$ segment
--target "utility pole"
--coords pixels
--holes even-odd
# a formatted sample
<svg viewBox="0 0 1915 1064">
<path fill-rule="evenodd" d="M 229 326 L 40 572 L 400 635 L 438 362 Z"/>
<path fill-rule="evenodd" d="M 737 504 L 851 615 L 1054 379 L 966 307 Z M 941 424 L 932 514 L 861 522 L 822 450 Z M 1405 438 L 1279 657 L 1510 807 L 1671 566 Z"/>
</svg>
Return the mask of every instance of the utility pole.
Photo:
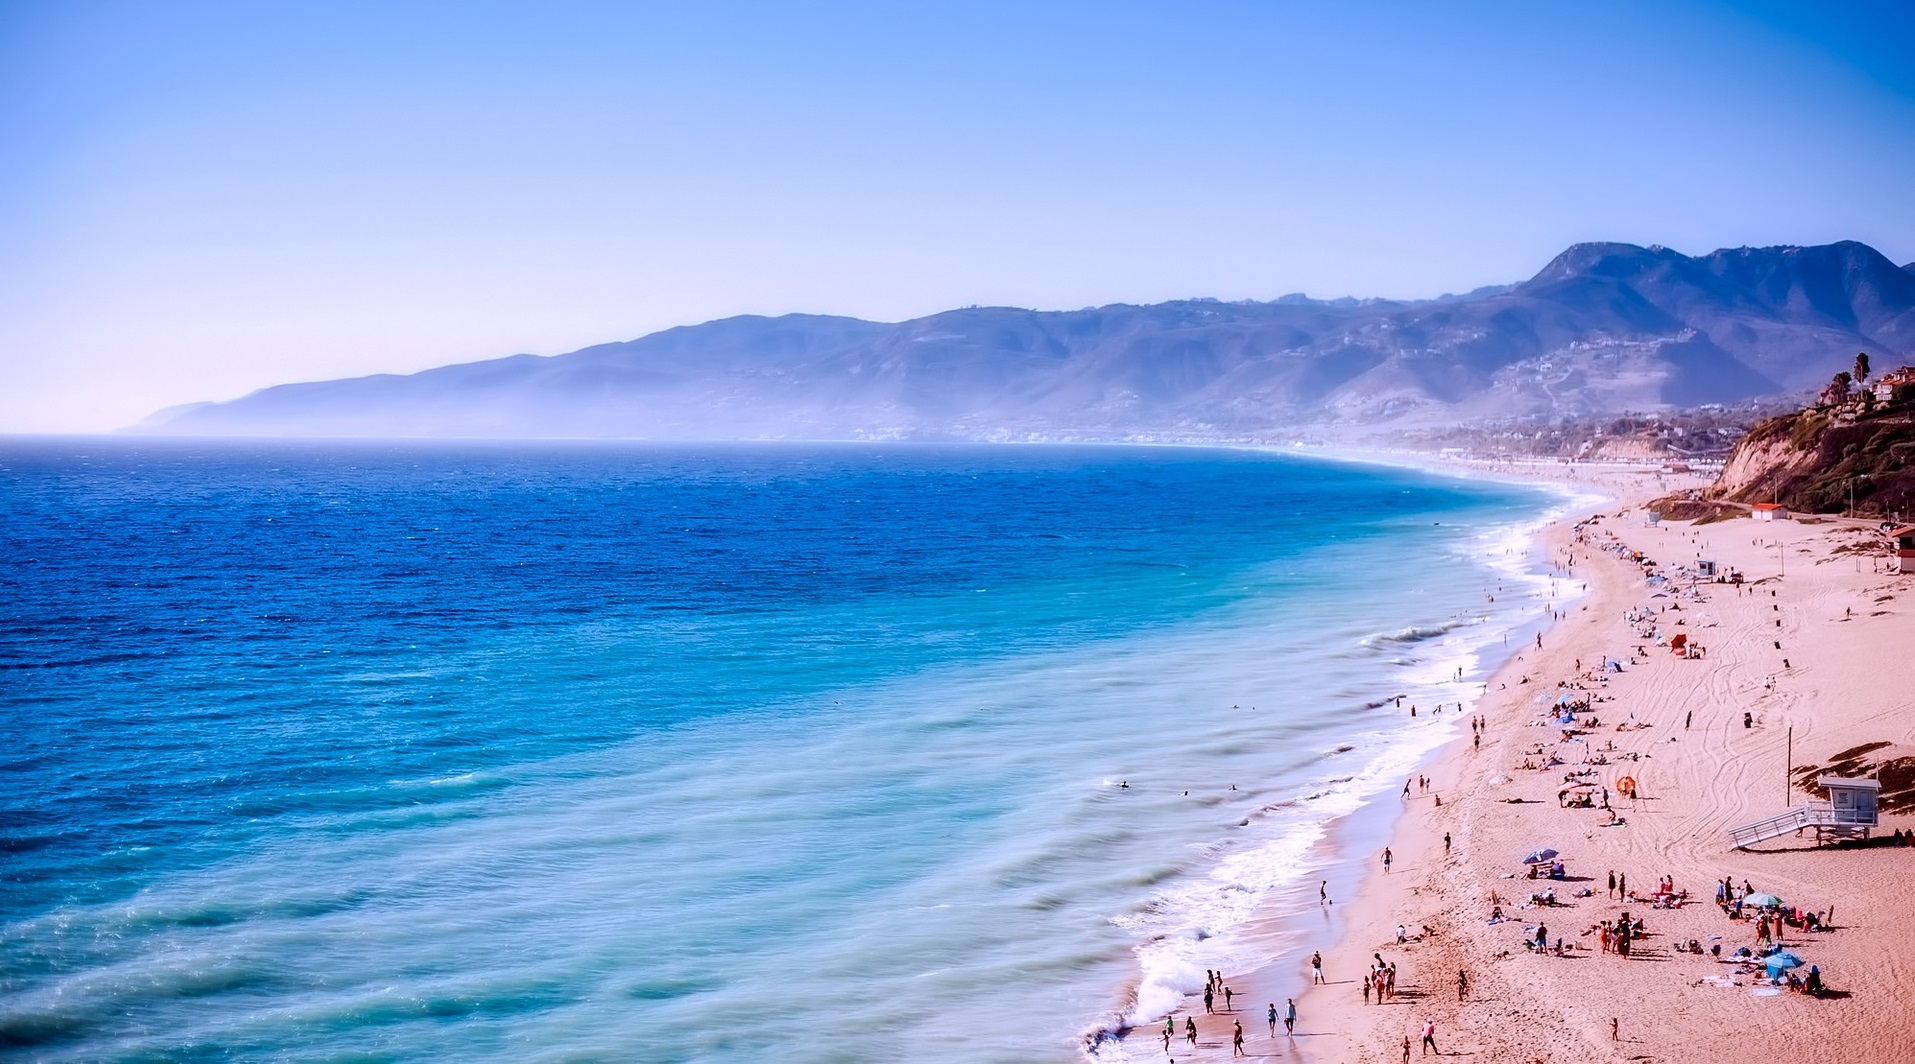
<svg viewBox="0 0 1915 1064">
<path fill-rule="evenodd" d="M 1788 736 L 1785 756 L 1784 799 L 1784 809 L 1789 808 L 1791 799 L 1790 778 L 1792 771 L 1792 735 L 1793 731 L 1792 726 L 1788 730 Z"/>
</svg>

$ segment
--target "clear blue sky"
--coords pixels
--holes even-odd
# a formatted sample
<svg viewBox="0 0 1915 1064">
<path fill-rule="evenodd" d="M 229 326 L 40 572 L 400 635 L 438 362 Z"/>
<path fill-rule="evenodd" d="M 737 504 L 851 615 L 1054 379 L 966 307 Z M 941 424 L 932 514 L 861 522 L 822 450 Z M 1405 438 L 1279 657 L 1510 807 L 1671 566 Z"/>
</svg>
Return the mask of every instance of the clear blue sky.
<svg viewBox="0 0 1915 1064">
<path fill-rule="evenodd" d="M 0 432 L 110 430 L 174 402 L 230 398 L 270 383 L 419 368 L 527 351 L 546 354 L 736 313 L 831 312 L 892 321 L 971 302 L 1054 308 L 1187 297 L 1268 298 L 1283 294 L 1425 296 L 1525 278 L 1572 241 L 1664 243 L 1691 254 L 1740 245 L 1864 240 L 1902 263 L 1915 253 L 1915 4 L 1540 3 L 780 4 L 505 3 L 0 0 Z"/>
</svg>

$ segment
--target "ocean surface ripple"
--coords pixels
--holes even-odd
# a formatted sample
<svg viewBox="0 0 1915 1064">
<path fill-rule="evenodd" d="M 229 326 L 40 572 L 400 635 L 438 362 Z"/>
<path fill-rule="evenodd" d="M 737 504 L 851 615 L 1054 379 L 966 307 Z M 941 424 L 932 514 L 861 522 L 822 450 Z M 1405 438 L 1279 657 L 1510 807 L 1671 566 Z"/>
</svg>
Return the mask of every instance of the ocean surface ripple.
<svg viewBox="0 0 1915 1064">
<path fill-rule="evenodd" d="M 1521 536 L 1550 500 L 1527 489 L 1247 452 L 1151 448 L 15 441 L 0 450 L 0 972 L 0 1053 L 21 1060 L 791 1061 L 1075 1061 L 1086 1033 L 1144 1017 L 1208 965 L 1238 967 L 1269 946 L 1241 935 L 1251 911 L 1298 883 L 1302 857 L 1326 827 L 1447 735 L 1441 717 L 1404 718 L 1394 699 L 1460 702 L 1519 603 Z"/>
</svg>

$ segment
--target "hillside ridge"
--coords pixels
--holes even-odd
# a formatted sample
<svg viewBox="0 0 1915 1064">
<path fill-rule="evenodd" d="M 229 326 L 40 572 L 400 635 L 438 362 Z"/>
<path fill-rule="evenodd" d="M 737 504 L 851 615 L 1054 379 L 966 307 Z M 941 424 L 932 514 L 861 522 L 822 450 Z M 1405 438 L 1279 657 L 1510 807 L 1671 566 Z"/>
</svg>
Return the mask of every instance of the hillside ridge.
<svg viewBox="0 0 1915 1064">
<path fill-rule="evenodd" d="M 229 402 L 189 404 L 156 414 L 134 431 L 170 434 L 330 436 L 571 436 L 667 439 L 1255 439 L 1290 434 L 1301 425 L 1359 434 L 1475 420 L 1585 416 L 1808 394 L 1833 352 L 1865 350 L 1887 365 L 1915 354 L 1915 272 L 1895 265 L 1865 244 L 1847 241 L 1823 246 L 1725 249 L 1694 258 L 1658 245 L 1573 244 L 1526 281 L 1424 300 L 1280 298 L 1266 302 L 1187 300 L 1060 311 L 968 306 L 891 324 L 830 315 L 735 316 L 553 356 L 518 355 L 421 371 L 275 386 Z"/>
</svg>

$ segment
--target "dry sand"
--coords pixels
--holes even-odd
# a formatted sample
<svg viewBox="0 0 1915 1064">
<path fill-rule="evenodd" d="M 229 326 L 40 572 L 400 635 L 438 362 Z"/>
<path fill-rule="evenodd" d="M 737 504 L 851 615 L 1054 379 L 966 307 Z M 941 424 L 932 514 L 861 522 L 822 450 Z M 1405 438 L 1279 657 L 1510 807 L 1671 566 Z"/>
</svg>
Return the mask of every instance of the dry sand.
<svg viewBox="0 0 1915 1064">
<path fill-rule="evenodd" d="M 1312 1061 L 1402 1061 L 1406 1037 L 1417 1060 L 1422 1023 L 1433 1018 L 1440 1055 L 1492 1062 L 1829 1060 L 1859 1063 L 1915 1060 L 1915 925 L 1903 918 L 1915 886 L 1915 848 L 1817 849 L 1813 839 L 1787 836 L 1738 852 L 1725 831 L 1805 800 L 1801 791 L 1785 794 L 1785 749 L 1792 728 L 1794 765 L 1825 764 L 1835 752 L 1873 741 L 1894 743 L 1883 755 L 1915 753 L 1915 579 L 1876 572 L 1878 558 L 1833 550 L 1872 537 L 1853 524 L 1737 521 L 1649 526 L 1640 503 L 1674 484 L 1645 472 L 1600 473 L 1581 466 L 1575 486 L 1602 490 L 1614 501 L 1556 523 L 1542 537 L 1552 559 L 1574 558 L 1573 578 L 1590 591 L 1491 679 L 1473 710 L 1489 722 L 1479 750 L 1465 733 L 1423 768 L 1433 785 L 1403 802 L 1387 876 L 1374 858 L 1357 897 L 1335 907 L 1345 932 L 1322 948 L 1327 985 L 1309 988 L 1308 950 L 1256 972 L 1226 974 L 1237 995 L 1235 1015 L 1204 1016 L 1200 999 L 1185 1002 L 1203 1032 L 1196 1049 L 1177 1038 L 1167 1056 L 1180 1061 L 1231 1059 L 1230 1023 L 1243 1019 L 1249 1058 Z M 1732 965 L 1670 948 L 1691 938 L 1732 949 L 1755 942 L 1752 921 L 1733 922 L 1713 904 L 1714 884 L 1726 875 L 1811 909 L 1834 909 L 1834 931 L 1787 934 L 1789 947 L 1820 968 L 1833 996 L 1758 995 L 1748 974 L 1723 987 L 1701 981 L 1733 973 Z M 1573 541 L 1575 520 L 1599 512 L 1607 515 L 1592 528 L 1671 566 L 1706 557 L 1744 572 L 1749 585 L 1701 585 L 1698 597 L 1655 598 L 1634 561 Z M 1601 810 L 1561 808 L 1556 797 L 1567 773 L 1608 742 L 1615 745 L 1598 774 L 1625 825 L 1601 828 Z M 1563 683 L 1582 683 L 1603 698 L 1591 708 L 1603 723 L 1580 743 L 1558 744 L 1559 728 L 1534 726 Z M 1520 878 L 1522 855 L 1541 845 L 1562 850 L 1570 879 L 1554 883 L 1561 906 L 1525 908 L 1529 893 L 1548 884 Z M 1655 617 L 1663 633 L 1684 632 L 1708 649 L 1702 660 L 1682 659 L 1640 637 L 1625 615 L 1632 609 L 1662 610 L 1679 601 L 1681 609 Z M 1674 911 L 1608 898 L 1606 875 L 1613 870 L 1641 893 L 1668 875 L 1693 901 Z M 1627 959 L 1598 951 L 1594 925 L 1625 910 L 1646 921 L 1648 935 Z M 1359 983 L 1376 953 L 1399 967 L 1396 999 L 1366 1006 Z M 1564 957 L 1528 954 L 1521 941 L 1538 920 L 1576 948 Z M 1268 1034 L 1263 1006 L 1295 996 L 1300 1016 L 1295 1037 Z M 1571 763 L 1541 771 L 1519 768 L 1538 745 Z M 1613 782 L 1624 774 L 1641 781 L 1638 801 L 1617 796 Z M 1884 814 L 1878 834 L 1915 828 L 1915 818 Z M 1491 891 L 1501 894 L 1509 921 L 1489 925 Z M 1604 656 L 1625 662 L 1622 674 L 1599 673 Z M 1142 1030 L 1132 1035 L 1134 1051 L 1158 1050 Z M 1458 1002 L 1457 972 L 1469 973 L 1469 1000 Z M 1616 732 L 1631 716 L 1647 728 Z M 1397 945 L 1399 923 L 1414 940 Z"/>
</svg>

